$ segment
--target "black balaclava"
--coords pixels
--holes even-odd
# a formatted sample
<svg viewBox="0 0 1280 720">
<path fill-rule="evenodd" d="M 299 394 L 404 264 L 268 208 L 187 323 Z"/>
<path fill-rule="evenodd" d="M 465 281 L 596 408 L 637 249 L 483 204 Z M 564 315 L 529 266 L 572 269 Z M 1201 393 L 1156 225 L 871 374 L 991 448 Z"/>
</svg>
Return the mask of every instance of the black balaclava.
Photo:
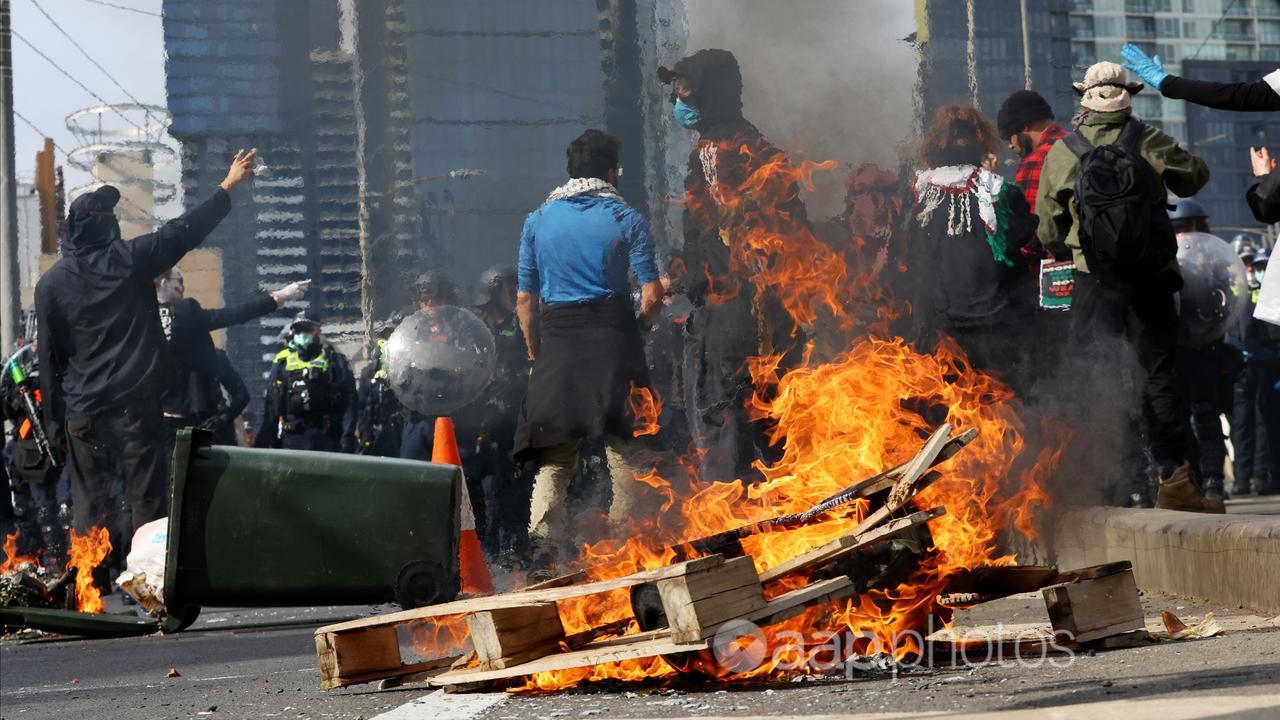
<svg viewBox="0 0 1280 720">
<path fill-rule="evenodd" d="M 693 93 L 684 100 L 699 110 L 701 118 L 696 128 L 702 136 L 717 139 L 716 135 L 731 133 L 745 122 L 742 115 L 742 78 L 737 60 L 730 51 L 719 49 L 706 49 L 697 52 L 681 60 L 669 69 L 660 71 L 659 76 L 663 82 L 669 82 L 677 76 L 682 79 Z"/>
<path fill-rule="evenodd" d="M 102 247 L 121 237 L 119 222 L 112 211 L 121 197 L 118 189 L 109 185 L 104 185 L 91 192 L 85 193 L 74 199 L 69 208 L 66 227 L 67 236 L 65 247 L 70 254 L 78 256 Z"/>
</svg>

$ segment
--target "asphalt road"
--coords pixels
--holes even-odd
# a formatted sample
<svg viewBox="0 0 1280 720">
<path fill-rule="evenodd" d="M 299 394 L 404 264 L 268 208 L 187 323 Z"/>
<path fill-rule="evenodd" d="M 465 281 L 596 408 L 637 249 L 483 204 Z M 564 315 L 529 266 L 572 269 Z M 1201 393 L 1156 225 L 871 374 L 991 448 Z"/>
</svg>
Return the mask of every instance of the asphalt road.
<svg viewBox="0 0 1280 720">
<path fill-rule="evenodd" d="M 1069 664 L 1028 667 L 1012 663 L 918 670 L 895 676 L 885 672 L 858 673 L 853 676 L 747 686 L 684 685 L 675 687 L 593 686 L 546 698 L 502 695 L 435 697 L 413 705 L 432 691 L 421 685 L 380 692 L 372 685 L 327 692 L 319 690 L 312 632 L 320 625 L 370 613 L 374 608 L 329 608 L 207 611 L 192 629 L 177 635 L 111 640 L 6 640 L 0 643 L 0 718 L 212 718 L 373 718 L 386 714 L 387 720 L 475 718 L 608 718 L 806 716 L 901 712 L 983 712 L 1089 704 L 1081 713 L 1101 718 L 1110 701 L 1133 701 L 1114 716 L 1128 719 L 1193 717 L 1280 718 L 1280 618 L 1263 618 L 1241 609 L 1214 608 L 1167 596 L 1147 596 L 1145 602 L 1152 622 L 1164 608 L 1189 621 L 1213 609 L 1229 633 L 1224 637 L 1165 643 L 1076 657 Z M 967 624 L 1040 622 L 1044 612 L 1038 598 L 1024 596 L 986 604 L 965 619 Z M 180 677 L 166 677 L 172 667 Z"/>
</svg>

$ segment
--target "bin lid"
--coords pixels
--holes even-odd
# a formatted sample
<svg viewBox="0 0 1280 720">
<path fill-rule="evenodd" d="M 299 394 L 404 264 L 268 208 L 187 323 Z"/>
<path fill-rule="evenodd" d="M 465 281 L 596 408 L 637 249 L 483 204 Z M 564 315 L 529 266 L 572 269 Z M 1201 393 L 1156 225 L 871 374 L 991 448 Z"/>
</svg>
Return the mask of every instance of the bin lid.
<svg viewBox="0 0 1280 720">
<path fill-rule="evenodd" d="M 106 638 L 144 635 L 158 632 L 160 628 L 158 620 L 154 618 L 111 614 L 91 614 L 62 609 L 19 607 L 1 607 L 0 612 L 0 625 L 26 628 L 71 635 Z"/>
</svg>

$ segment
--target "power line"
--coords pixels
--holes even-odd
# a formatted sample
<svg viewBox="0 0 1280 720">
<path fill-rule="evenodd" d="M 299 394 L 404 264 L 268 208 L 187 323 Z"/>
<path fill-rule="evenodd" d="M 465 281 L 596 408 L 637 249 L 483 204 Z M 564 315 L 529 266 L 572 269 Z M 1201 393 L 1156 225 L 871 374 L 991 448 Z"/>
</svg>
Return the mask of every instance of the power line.
<svg viewBox="0 0 1280 720">
<path fill-rule="evenodd" d="M 137 105 L 145 105 L 139 99 L 134 96 L 113 76 L 97 61 L 63 28 L 54 19 L 36 0 L 31 0 L 33 6 L 48 19 L 51 24 L 79 50 L 81 54 L 103 73 L 122 92 Z"/>
<path fill-rule="evenodd" d="M 163 17 L 161 13 L 145 10 L 98 0 L 84 0 L 87 2 L 103 6 L 144 15 L 156 17 Z"/>
<path fill-rule="evenodd" d="M 16 117 L 25 123 L 32 130 L 42 137 L 48 138 L 52 140 L 50 136 L 46 134 L 31 121 L 14 108 L 13 113 Z M 55 148 L 63 154 L 63 156 L 69 159 L 69 154 L 59 145 L 55 141 L 53 144 Z"/>
<path fill-rule="evenodd" d="M 112 107 L 114 112 L 140 131 L 145 133 L 145 129 L 114 107 L 103 98 L 55 62 L 47 55 L 14 29 L 10 32 L 51 65 L 100 102 L 104 106 Z"/>
</svg>

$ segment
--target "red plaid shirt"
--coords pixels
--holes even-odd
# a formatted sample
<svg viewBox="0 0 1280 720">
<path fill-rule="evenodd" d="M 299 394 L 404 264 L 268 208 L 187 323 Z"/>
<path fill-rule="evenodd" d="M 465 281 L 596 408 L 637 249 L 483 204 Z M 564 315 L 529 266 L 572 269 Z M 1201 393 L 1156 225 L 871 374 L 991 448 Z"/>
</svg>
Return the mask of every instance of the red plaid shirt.
<svg viewBox="0 0 1280 720">
<path fill-rule="evenodd" d="M 1044 132 L 1038 146 L 1023 159 L 1015 175 L 1015 180 L 1022 189 L 1030 206 L 1033 215 L 1036 211 L 1036 197 L 1041 173 L 1045 159 L 1054 142 L 1068 134 L 1058 124 L 1051 124 Z"/>
</svg>

